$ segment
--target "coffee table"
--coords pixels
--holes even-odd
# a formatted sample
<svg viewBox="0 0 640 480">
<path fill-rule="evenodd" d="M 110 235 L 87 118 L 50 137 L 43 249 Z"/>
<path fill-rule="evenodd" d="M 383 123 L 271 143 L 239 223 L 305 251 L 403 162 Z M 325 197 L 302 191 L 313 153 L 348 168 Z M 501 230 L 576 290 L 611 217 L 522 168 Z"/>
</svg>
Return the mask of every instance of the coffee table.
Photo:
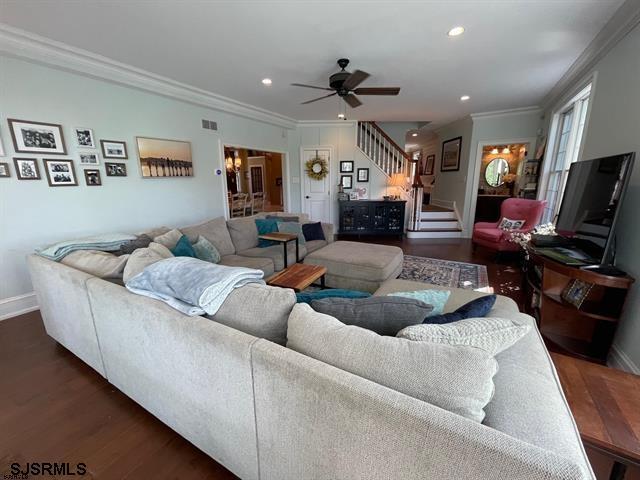
<svg viewBox="0 0 640 480">
<path fill-rule="evenodd" d="M 312 265 L 300 263 L 296 263 L 271 277 L 267 281 L 267 285 L 278 286 L 284 288 L 290 288 L 297 292 L 304 290 L 319 279 L 321 288 L 325 289 L 325 275 L 327 271 L 326 267 L 316 265 Z"/>
<path fill-rule="evenodd" d="M 614 461 L 610 480 L 620 480 L 624 478 L 628 466 L 640 466 L 640 376 L 561 354 L 551 353 L 552 357 L 560 378 L 561 383 L 585 446 L 589 447 L 602 453 Z"/>
<path fill-rule="evenodd" d="M 287 244 L 291 241 L 295 240 L 296 250 L 296 263 L 299 262 L 299 242 L 298 235 L 294 234 L 277 232 L 272 233 L 259 235 L 258 238 L 261 239 L 282 243 L 284 248 L 284 269 L 288 268 L 287 267 Z"/>
</svg>

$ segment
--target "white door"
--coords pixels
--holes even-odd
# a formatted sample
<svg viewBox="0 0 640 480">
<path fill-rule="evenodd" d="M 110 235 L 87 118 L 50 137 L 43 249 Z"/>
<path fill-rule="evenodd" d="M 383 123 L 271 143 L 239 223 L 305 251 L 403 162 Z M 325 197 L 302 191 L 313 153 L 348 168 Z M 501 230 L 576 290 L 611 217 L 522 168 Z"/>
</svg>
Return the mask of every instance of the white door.
<svg viewBox="0 0 640 480">
<path fill-rule="evenodd" d="M 330 174 L 328 174 L 321 180 L 315 180 L 311 178 L 306 174 L 305 169 L 306 162 L 312 158 L 319 157 L 325 160 L 328 168 L 330 168 L 330 149 L 303 149 L 301 158 L 302 162 L 302 173 L 303 213 L 307 213 L 312 220 L 331 223 L 331 203 L 330 180 Z"/>
</svg>

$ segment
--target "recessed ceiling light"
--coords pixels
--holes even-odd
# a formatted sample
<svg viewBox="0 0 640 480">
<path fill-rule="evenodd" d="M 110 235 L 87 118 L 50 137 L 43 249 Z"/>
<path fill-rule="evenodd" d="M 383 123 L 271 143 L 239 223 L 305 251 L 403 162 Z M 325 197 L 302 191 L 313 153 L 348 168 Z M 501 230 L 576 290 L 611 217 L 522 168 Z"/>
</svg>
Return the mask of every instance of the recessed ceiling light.
<svg viewBox="0 0 640 480">
<path fill-rule="evenodd" d="M 417 137 L 418 135 L 417 131 L 416 133 L 415 131 L 413 134 L 412 132 L 412 137 Z"/>
<path fill-rule="evenodd" d="M 448 36 L 454 37 L 452 36 L 458 36 L 464 33 L 465 30 L 464 27 L 460 26 L 455 26 L 457 27 L 454 27 L 448 31 Z"/>
<path fill-rule="evenodd" d="M 269 78 L 265 78 L 261 81 L 263 85 L 268 86 L 272 85 L 272 80 Z"/>
<path fill-rule="evenodd" d="M 460 97 L 461 102 L 462 101 L 466 101 L 470 99 L 470 96 L 468 95 L 464 95 Z"/>
</svg>

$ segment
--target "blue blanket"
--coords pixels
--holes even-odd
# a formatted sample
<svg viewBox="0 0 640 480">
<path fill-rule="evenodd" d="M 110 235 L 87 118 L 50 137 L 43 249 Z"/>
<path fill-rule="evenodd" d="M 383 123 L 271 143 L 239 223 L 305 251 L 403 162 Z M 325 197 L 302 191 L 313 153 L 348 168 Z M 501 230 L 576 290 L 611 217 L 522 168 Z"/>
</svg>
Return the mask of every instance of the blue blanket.
<svg viewBox="0 0 640 480">
<path fill-rule="evenodd" d="M 124 243 L 137 238 L 135 235 L 116 233 L 109 233 L 84 238 L 64 241 L 57 243 L 41 249 L 36 249 L 36 253 L 51 260 L 58 261 L 70 253 L 77 250 L 88 250 L 111 251 L 119 250 Z"/>
</svg>

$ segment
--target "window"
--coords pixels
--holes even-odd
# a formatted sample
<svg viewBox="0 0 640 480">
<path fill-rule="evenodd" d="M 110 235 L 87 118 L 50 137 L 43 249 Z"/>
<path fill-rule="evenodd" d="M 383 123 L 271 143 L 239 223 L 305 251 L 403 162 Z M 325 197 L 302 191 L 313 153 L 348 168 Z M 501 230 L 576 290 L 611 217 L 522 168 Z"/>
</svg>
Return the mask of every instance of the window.
<svg viewBox="0 0 640 480">
<path fill-rule="evenodd" d="M 552 130 L 556 132 L 552 155 L 547 162 L 550 166 L 545 170 L 546 182 L 543 198 L 548 202 L 541 223 L 554 222 L 558 214 L 562 199 L 569 169 L 572 163 L 578 160 L 587 114 L 591 85 L 589 85 L 562 108 L 554 118 L 554 126 Z"/>
</svg>

